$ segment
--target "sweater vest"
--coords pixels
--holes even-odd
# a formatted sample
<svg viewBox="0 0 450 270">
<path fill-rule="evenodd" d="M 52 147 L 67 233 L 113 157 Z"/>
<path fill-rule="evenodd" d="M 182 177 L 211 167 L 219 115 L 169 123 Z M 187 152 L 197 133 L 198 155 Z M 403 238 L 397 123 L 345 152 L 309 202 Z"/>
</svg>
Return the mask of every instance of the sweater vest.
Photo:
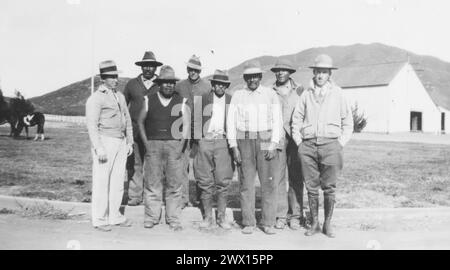
<svg viewBox="0 0 450 270">
<path fill-rule="evenodd" d="M 157 94 L 152 95 L 148 96 L 148 109 L 147 116 L 145 122 L 145 128 L 148 141 L 149 140 L 172 140 L 181 139 L 182 117 L 182 111 L 181 111 L 183 99 L 179 94 L 174 94 L 170 102 L 166 107 L 162 105 L 160 100 Z M 178 119 L 179 123 L 179 127 L 174 126 L 174 124 Z M 179 106 L 175 108 L 175 106 Z M 172 134 L 177 133 L 179 134 Z"/>
</svg>

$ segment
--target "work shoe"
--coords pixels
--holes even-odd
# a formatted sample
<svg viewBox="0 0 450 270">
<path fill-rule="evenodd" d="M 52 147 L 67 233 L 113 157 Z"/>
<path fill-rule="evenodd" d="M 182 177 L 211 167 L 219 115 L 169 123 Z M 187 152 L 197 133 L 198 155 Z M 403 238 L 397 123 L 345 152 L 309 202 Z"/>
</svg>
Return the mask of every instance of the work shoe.
<svg viewBox="0 0 450 270">
<path fill-rule="evenodd" d="M 169 228 L 174 231 L 179 231 L 183 230 L 183 226 L 182 228 L 181 224 L 174 222 L 169 224 Z"/>
<path fill-rule="evenodd" d="M 331 224 L 331 220 L 333 213 L 334 206 L 335 200 L 334 202 L 334 197 L 329 196 L 325 196 L 324 199 L 324 207 L 325 219 L 322 232 L 326 235 L 331 238 L 335 238 L 335 235 L 332 229 Z"/>
<path fill-rule="evenodd" d="M 219 220 L 217 223 L 217 225 L 223 229 L 228 230 L 230 230 L 232 227 L 229 223 L 224 220 Z"/>
<path fill-rule="evenodd" d="M 293 219 L 290 219 L 289 225 L 290 229 L 295 230 L 296 230 L 300 229 L 301 225 L 300 227 L 300 220 L 296 218 L 291 218 Z"/>
<path fill-rule="evenodd" d="M 102 225 L 100 226 L 95 226 L 94 228 L 100 231 L 107 232 L 111 231 L 112 230 L 110 226 L 111 225 Z"/>
<path fill-rule="evenodd" d="M 126 227 L 131 227 L 132 225 L 133 224 L 131 220 L 127 219 L 125 221 L 117 224 L 115 224 L 115 226 Z"/>
<path fill-rule="evenodd" d="M 276 229 L 283 230 L 285 228 L 286 224 L 284 219 L 280 218 L 278 218 L 276 222 L 275 227 Z"/>
<path fill-rule="evenodd" d="M 144 222 L 144 228 L 150 229 L 154 227 L 156 224 L 154 222 L 150 221 L 146 222 Z"/>
<path fill-rule="evenodd" d="M 317 233 L 319 233 L 322 231 L 321 230 L 318 218 L 318 210 L 319 204 L 318 197 L 314 196 L 309 196 L 308 201 L 309 201 L 310 211 L 312 219 L 312 223 L 310 229 L 305 232 L 305 236 L 311 236 Z"/>
<path fill-rule="evenodd" d="M 262 229 L 263 232 L 269 235 L 271 235 L 276 234 L 276 233 L 273 227 L 271 226 L 263 226 Z"/>
<path fill-rule="evenodd" d="M 206 217 L 208 218 L 202 219 L 204 220 L 199 223 L 199 228 L 208 228 L 213 227 L 214 223 L 213 224 L 213 219 L 210 217 Z"/>
<path fill-rule="evenodd" d="M 245 226 L 242 230 L 241 232 L 244 234 L 252 234 L 254 232 L 255 228 L 255 226 Z"/>
</svg>

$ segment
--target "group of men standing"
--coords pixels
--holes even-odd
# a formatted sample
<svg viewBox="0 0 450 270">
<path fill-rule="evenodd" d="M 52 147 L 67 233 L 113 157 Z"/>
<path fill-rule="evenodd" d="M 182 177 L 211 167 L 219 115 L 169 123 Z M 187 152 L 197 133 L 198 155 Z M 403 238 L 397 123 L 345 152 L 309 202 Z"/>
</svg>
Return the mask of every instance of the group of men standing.
<svg viewBox="0 0 450 270">
<path fill-rule="evenodd" d="M 335 237 L 330 224 L 334 206 L 337 175 L 342 168 L 342 149 L 350 138 L 353 128 L 352 112 L 340 89 L 331 79 L 331 71 L 335 69 L 329 56 L 321 55 L 317 57 L 313 66 L 313 77 L 309 86 L 305 88 L 295 83 L 290 75 L 297 71 L 287 59 L 279 59 L 270 70 L 276 75 L 272 88 L 261 85 L 263 72 L 258 61 L 248 61 L 242 74 L 246 85 L 231 96 L 227 94 L 231 82 L 226 71 L 216 70 L 209 83 L 200 77 L 202 66 L 199 58 L 194 55 L 186 62 L 188 78 L 180 82 L 172 68 L 157 61 L 154 54 L 149 51 L 135 64 L 141 67 L 143 73 L 128 82 L 122 94 L 116 90 L 118 72 L 114 62 L 108 61 L 100 63 L 100 74 L 103 83 L 89 99 L 86 105 L 86 114 L 94 159 L 93 168 L 92 217 L 94 227 L 104 231 L 111 231 L 111 225 L 130 226 L 131 222 L 120 214 L 119 209 L 124 190 L 123 183 L 126 167 L 129 185 L 127 205 L 145 204 L 144 228 L 151 228 L 160 223 L 163 203 L 165 206 L 165 219 L 170 228 L 177 231 L 182 229 L 180 218 L 182 208 L 189 203 L 189 175 L 191 158 L 203 220 L 199 227 L 206 228 L 217 225 L 225 229 L 231 229 L 231 223 L 226 219 L 227 193 L 236 167 L 240 184 L 239 192 L 242 215 L 242 234 L 252 234 L 256 228 L 255 207 L 255 181 L 257 175 L 261 185 L 262 207 L 261 230 L 267 234 L 273 234 L 287 225 L 294 230 L 306 225 L 303 207 L 303 183 L 306 186 L 312 222 L 305 234 L 312 235 L 320 231 L 330 237 Z M 325 221 L 321 230 L 318 219 L 318 187 L 324 190 Z M 217 216 L 213 214 L 213 196 L 217 192 Z M 158 76 L 155 70 L 162 65 Z"/>
</svg>

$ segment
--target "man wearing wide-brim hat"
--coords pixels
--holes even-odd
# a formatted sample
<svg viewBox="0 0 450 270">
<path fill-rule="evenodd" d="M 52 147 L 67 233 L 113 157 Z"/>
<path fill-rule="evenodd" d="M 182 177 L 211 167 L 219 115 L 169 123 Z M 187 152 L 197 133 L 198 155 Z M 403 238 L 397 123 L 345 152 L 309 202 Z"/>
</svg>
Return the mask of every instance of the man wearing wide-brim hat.
<svg viewBox="0 0 450 270">
<path fill-rule="evenodd" d="M 332 70 L 336 69 L 330 56 L 322 54 L 317 56 L 312 67 L 314 76 L 310 83 L 309 87 L 305 90 L 295 108 L 292 118 L 292 135 L 299 148 L 299 156 L 307 192 L 312 221 L 311 227 L 304 235 L 311 236 L 321 231 L 318 218 L 319 198 L 319 188 L 323 189 L 324 199 L 324 208 L 325 218 L 322 232 L 329 237 L 336 237 L 331 227 L 331 222 L 335 201 L 335 192 L 337 177 L 343 166 L 343 148 L 350 139 L 353 131 L 353 121 L 351 109 L 343 93 L 342 89 L 335 84 L 331 78 Z"/>
<path fill-rule="evenodd" d="M 162 65 L 162 63 L 156 60 L 154 53 L 151 51 L 146 51 L 142 59 L 134 63 L 141 68 L 142 73 L 135 78 L 131 79 L 126 85 L 124 89 L 124 95 L 128 104 L 133 125 L 134 143 L 133 145 L 134 149 L 133 155 L 129 157 L 127 162 L 128 182 L 128 188 L 126 188 L 127 202 L 124 203 L 133 206 L 138 205 L 142 203 L 144 186 L 143 185 L 143 160 L 145 148 L 139 136 L 137 121 L 138 116 L 143 104 L 143 97 L 155 93 L 159 90 L 154 80 L 158 77 L 155 73 L 158 67 Z"/>
<path fill-rule="evenodd" d="M 300 167 L 301 167 L 297 152 L 297 146 L 292 138 L 291 129 L 290 125 L 292 114 L 303 90 L 302 86 L 297 84 L 290 76 L 297 71 L 296 70 L 290 60 L 285 58 L 279 58 L 271 69 L 274 74 L 276 79 L 272 87 L 279 98 L 282 106 L 283 118 L 283 137 L 281 150 L 278 156 L 280 160 L 280 172 L 278 181 L 277 212 L 277 221 L 275 227 L 277 229 L 284 229 L 288 221 L 291 229 L 298 230 L 301 224 L 304 224 L 303 205 L 303 180 Z M 288 211 L 291 214 L 288 216 Z"/>
<path fill-rule="evenodd" d="M 250 61 L 245 64 L 243 75 L 246 85 L 243 89 L 239 89 L 234 92 L 229 108 L 227 119 L 227 133 L 229 144 L 233 151 L 234 160 L 239 165 L 240 191 L 240 196 L 242 215 L 243 234 L 252 234 L 256 226 L 255 211 L 255 178 L 258 173 L 262 191 L 262 218 L 261 223 L 263 231 L 267 234 L 275 234 L 274 228 L 276 217 L 276 210 L 277 182 L 279 170 L 278 148 L 283 134 L 283 127 L 281 106 L 277 94 L 270 88 L 260 85 L 263 72 L 258 61 Z"/>
<path fill-rule="evenodd" d="M 119 72 L 115 63 L 111 60 L 100 62 L 100 76 L 102 83 L 98 88 L 88 99 L 86 103 L 86 119 L 89 137 L 91 142 L 93 161 L 92 188 L 92 223 L 94 227 L 102 231 L 111 231 L 111 225 L 131 226 L 131 222 L 124 217 L 119 211 L 124 191 L 124 187 L 125 169 L 127 156 L 131 155 L 133 142 L 133 134 L 130 115 L 123 94 L 117 90 Z"/>
<path fill-rule="evenodd" d="M 169 66 L 162 66 L 158 77 L 154 81 L 158 86 L 158 92 L 146 96 L 138 118 L 140 136 L 145 146 L 146 150 L 144 166 L 144 197 L 145 211 L 144 228 L 151 228 L 160 223 L 162 205 L 163 201 L 163 191 L 165 200 L 165 219 L 170 228 L 174 230 L 182 230 L 180 217 L 181 213 L 182 188 L 183 180 L 183 160 L 185 144 L 190 132 L 190 119 L 189 111 L 186 104 L 186 99 L 175 92 L 175 83 L 179 80 L 175 75 L 174 69 Z"/>
<path fill-rule="evenodd" d="M 207 228 L 211 227 L 216 223 L 222 228 L 227 229 L 231 229 L 230 223 L 226 219 L 227 196 L 228 188 L 232 180 L 234 168 L 229 146 L 226 137 L 226 117 L 231 98 L 226 92 L 231 83 L 227 72 L 222 70 L 216 70 L 213 76 L 210 80 L 212 89 L 209 93 L 202 96 L 201 101 L 202 120 L 201 125 L 196 125 L 199 129 L 194 138 L 196 143 L 194 145 L 198 150 L 195 155 L 193 165 L 195 178 L 201 193 L 201 205 L 205 219 L 199 224 L 199 228 Z M 216 222 L 214 222 L 213 211 L 213 195 L 217 191 L 217 213 Z"/>
<path fill-rule="evenodd" d="M 201 110 L 196 110 L 195 104 L 201 104 L 197 101 L 201 96 L 210 92 L 210 85 L 207 81 L 200 77 L 201 72 L 203 68 L 199 57 L 193 54 L 186 63 L 186 70 L 188 74 L 188 78 L 177 83 L 175 89 L 182 97 L 187 98 L 187 102 L 192 109 L 191 114 L 192 120 L 194 123 L 200 123 L 201 121 L 202 114 Z M 183 188 L 183 207 L 190 205 L 189 196 L 189 175 L 190 159 L 193 158 L 193 153 L 190 148 L 191 144 L 189 144 L 185 152 L 184 163 L 185 168 L 184 175 L 185 180 Z M 196 190 L 196 200 L 200 199 Z M 197 201 L 194 204 L 200 203 Z M 194 125 L 192 128 L 195 129 Z"/>
</svg>

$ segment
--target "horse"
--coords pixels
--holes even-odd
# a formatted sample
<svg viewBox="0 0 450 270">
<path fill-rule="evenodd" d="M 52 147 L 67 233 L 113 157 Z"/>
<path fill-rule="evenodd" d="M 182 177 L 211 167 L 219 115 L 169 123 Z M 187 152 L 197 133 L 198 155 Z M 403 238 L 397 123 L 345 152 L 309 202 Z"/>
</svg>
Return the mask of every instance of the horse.
<svg viewBox="0 0 450 270">
<path fill-rule="evenodd" d="M 5 99 L 1 90 L 0 88 L 0 125 L 2 125 L 8 123 L 10 124 L 10 132 L 9 136 L 12 137 L 15 133 L 15 127 L 17 123 L 17 118 L 12 109 L 10 105 Z"/>
<path fill-rule="evenodd" d="M 44 139 L 45 141 L 44 131 L 45 115 L 40 112 L 34 112 L 21 117 L 19 117 L 15 136 L 19 136 L 23 129 L 25 127 L 26 135 L 27 140 L 29 137 L 29 133 L 28 128 L 37 125 L 37 132 L 34 139 L 35 141 L 39 139 L 39 136 L 43 142 Z"/>
</svg>

